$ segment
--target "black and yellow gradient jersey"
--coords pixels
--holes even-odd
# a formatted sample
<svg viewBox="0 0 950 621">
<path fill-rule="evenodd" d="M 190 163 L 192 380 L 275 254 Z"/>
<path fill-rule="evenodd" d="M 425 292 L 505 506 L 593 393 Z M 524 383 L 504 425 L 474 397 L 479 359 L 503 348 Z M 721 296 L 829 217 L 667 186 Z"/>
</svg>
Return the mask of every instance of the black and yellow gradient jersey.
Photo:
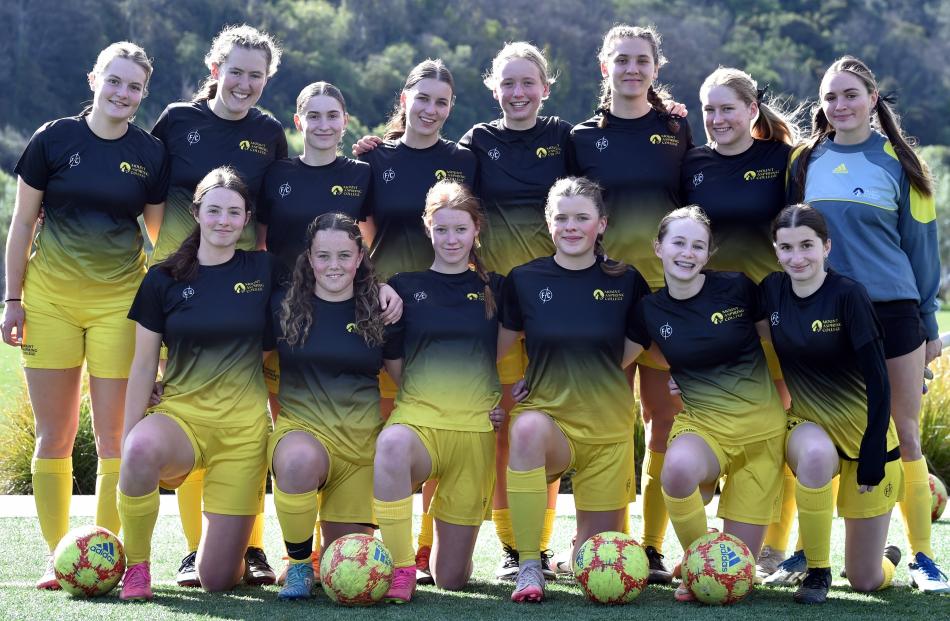
<svg viewBox="0 0 950 621">
<path fill-rule="evenodd" d="M 127 309 L 145 273 L 143 238 L 137 219 L 146 205 L 164 202 L 168 186 L 167 163 L 163 144 L 133 123 L 122 137 L 112 140 L 98 138 L 81 115 L 48 122 L 36 131 L 15 167 L 15 173 L 28 185 L 43 192 L 44 222 L 38 233 L 25 277 L 25 294 L 53 304 L 106 309 Z"/>
<path fill-rule="evenodd" d="M 684 204 L 698 204 L 710 218 L 716 250 L 707 267 L 711 269 L 743 272 L 757 283 L 776 269 L 776 259 L 770 235 L 770 223 L 785 205 L 785 178 L 791 147 L 783 142 L 755 140 L 752 146 L 743 153 L 731 156 L 718 153 L 707 145 L 691 149 L 687 154 L 682 167 L 682 195 Z"/>
<path fill-rule="evenodd" d="M 312 427 L 331 443 L 334 453 L 355 464 L 372 465 L 376 437 L 383 425 L 379 407 L 380 396 L 377 377 L 385 356 L 391 359 L 400 357 L 383 346 L 369 346 L 355 329 L 356 307 L 355 299 L 338 302 L 325 301 L 315 296 L 312 300 L 312 323 L 307 339 L 302 343 L 292 347 L 284 340 L 279 315 L 285 291 L 278 291 L 271 297 L 271 312 L 280 364 L 280 386 L 278 396 L 281 408 L 280 414 Z"/>
<path fill-rule="evenodd" d="M 558 265 L 553 257 L 542 257 L 512 270 L 505 284 L 503 303 L 503 326 L 514 331 L 524 331 L 529 362 L 525 377 L 529 390 L 529 395 L 514 408 L 513 415 L 530 410 L 545 412 L 555 420 L 573 440 L 591 444 L 606 444 L 626 441 L 632 432 L 635 416 L 633 395 L 622 367 L 625 340 L 629 335 L 636 303 L 649 292 L 648 284 L 633 267 L 620 276 L 610 276 L 602 270 L 599 259 L 593 266 L 580 270 L 569 270 Z"/>
<path fill-rule="evenodd" d="M 760 285 L 773 341 L 792 400 L 792 414 L 820 425 L 829 434 L 843 458 L 858 461 L 858 483 L 873 485 L 881 481 L 888 452 L 897 450 L 898 440 L 890 411 L 881 329 L 865 288 L 851 279 L 829 271 L 821 288 L 803 299 L 794 293 L 790 278 L 784 272 L 771 274 Z"/>
<path fill-rule="evenodd" d="M 765 316 L 756 285 L 742 273 L 707 271 L 701 291 L 691 298 L 681 300 L 671 297 L 666 287 L 643 299 L 636 311 L 636 334 L 634 340 L 646 348 L 656 342 L 670 366 L 670 372 L 682 392 L 684 411 L 678 414 L 696 428 L 729 443 L 742 444 L 767 439 L 785 433 L 785 416 L 779 396 L 769 373 L 755 324 Z"/>
<path fill-rule="evenodd" d="M 278 256 L 287 271 L 291 271 L 299 254 L 305 249 L 307 228 L 315 218 L 326 213 L 341 212 L 357 220 L 365 220 L 365 208 L 370 182 L 370 167 L 366 163 L 340 156 L 331 163 L 323 166 L 311 166 L 296 158 L 283 159 L 273 163 L 266 172 L 258 200 L 257 221 L 268 226 L 266 242 L 268 251 Z"/>
<path fill-rule="evenodd" d="M 623 119 L 607 113 L 607 128 L 598 128 L 599 115 L 573 127 L 568 162 L 572 172 L 598 182 L 603 187 L 609 221 L 604 241 L 607 256 L 636 266 L 654 291 L 664 285 L 662 266 L 653 252 L 653 243 L 659 222 L 665 214 L 681 205 L 680 192 L 681 165 L 686 152 L 693 146 L 689 124 L 680 119 L 678 131 L 672 133 L 667 123 L 654 109 L 642 117 L 634 119 Z"/>
<path fill-rule="evenodd" d="M 256 419 L 267 415 L 267 392 L 261 370 L 262 350 L 273 348 L 270 324 L 269 303 L 277 262 L 269 253 L 237 251 L 228 262 L 213 266 L 200 266 L 197 278 L 191 281 L 176 281 L 158 265 L 150 267 L 129 312 L 129 317 L 147 329 L 160 334 L 169 352 L 163 380 L 164 390 L 161 402 L 152 411 L 166 411 L 198 425 L 243 427 L 256 424 Z"/>
<path fill-rule="evenodd" d="M 196 186 L 207 173 L 220 166 L 229 165 L 236 170 L 247 185 L 253 200 L 256 201 L 265 172 L 274 161 L 288 157 L 287 143 L 281 124 L 271 116 L 253 107 L 242 120 L 229 120 L 218 117 L 210 108 L 207 101 L 174 103 L 165 108 L 151 132 L 164 143 L 170 158 L 170 183 L 164 218 L 153 257 L 154 263 L 173 253 L 196 227 L 190 210 Z M 253 250 L 255 246 L 255 226 L 253 218 L 242 235 L 239 247 L 246 250 Z"/>
<path fill-rule="evenodd" d="M 487 218 L 487 226 L 480 232 L 481 254 L 488 268 L 500 274 L 508 274 L 512 268 L 542 256 L 553 255 L 554 247 L 545 221 L 544 212 L 548 191 L 557 179 L 567 176 L 567 161 L 571 124 L 556 117 L 539 117 L 535 126 L 527 130 L 506 129 L 501 120 L 477 124 L 460 140 L 460 144 L 472 150 L 478 159 L 477 191 Z"/>
<path fill-rule="evenodd" d="M 447 179 L 474 187 L 477 165 L 477 160 L 472 152 L 448 140 L 440 139 L 435 145 L 422 149 L 414 149 L 399 141 L 387 141 L 359 157 L 371 165 L 372 173 L 371 190 L 366 214 L 374 220 L 376 234 L 370 252 L 378 274 L 385 279 L 397 273 L 423 270 L 429 267 L 433 260 L 432 246 L 426 235 L 422 221 L 426 194 L 437 181 Z"/>
<path fill-rule="evenodd" d="M 388 281 L 404 301 L 403 316 L 393 332 L 394 351 L 401 353 L 404 363 L 401 384 L 389 422 L 411 424 L 440 429 L 481 432 L 492 431 L 488 413 L 500 401 L 501 390 L 496 367 L 498 315 L 486 318 L 484 294 L 485 284 L 474 271 L 448 274 L 428 270 L 397 274 Z M 500 296 L 503 277 L 490 272 L 490 288 L 497 302 Z"/>
</svg>

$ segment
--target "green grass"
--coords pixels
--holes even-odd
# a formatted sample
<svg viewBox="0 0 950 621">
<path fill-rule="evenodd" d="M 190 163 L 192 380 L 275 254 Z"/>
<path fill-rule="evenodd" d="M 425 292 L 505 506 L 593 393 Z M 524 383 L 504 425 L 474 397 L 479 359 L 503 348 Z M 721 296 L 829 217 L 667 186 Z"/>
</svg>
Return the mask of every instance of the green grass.
<svg viewBox="0 0 950 621">
<path fill-rule="evenodd" d="M 946 332 L 950 331 L 950 310 L 941 310 L 936 313 L 936 316 L 938 323 L 939 332 L 942 334 Z"/>
<path fill-rule="evenodd" d="M 22 368 L 20 350 L 0 342 L 0 421 L 14 407 L 20 395 L 24 394 L 25 380 Z"/>
<path fill-rule="evenodd" d="M 896 578 L 902 585 L 883 592 L 866 595 L 851 592 L 844 580 L 836 577 L 827 605 L 816 607 L 796 606 L 791 599 L 791 589 L 757 589 L 748 600 L 728 610 L 674 603 L 672 588 L 650 586 L 633 604 L 608 610 L 585 601 L 577 585 L 563 580 L 548 588 L 549 601 L 541 605 L 514 605 L 507 600 L 512 586 L 492 579 L 499 545 L 489 522 L 482 529 L 475 555 L 475 575 L 471 586 L 462 592 L 447 592 L 431 587 L 420 587 L 410 607 L 379 605 L 369 609 L 346 609 L 333 605 L 318 588 L 312 601 L 289 603 L 276 601 L 276 587 L 258 588 L 239 587 L 230 593 L 213 595 L 172 585 L 184 545 L 176 517 L 161 517 L 158 522 L 153 549 L 153 575 L 156 599 L 147 604 L 124 604 L 114 592 L 96 600 L 76 600 L 60 592 L 39 592 L 30 587 L 43 568 L 43 547 L 36 521 L 24 518 L 0 518 L 0 549 L 8 550 L 8 560 L 0 564 L 0 617 L 11 619 L 67 619 L 114 618 L 123 620 L 316 618 L 328 620 L 345 619 L 404 619 L 411 616 L 420 621 L 440 619 L 493 619 L 517 615 L 518 619 L 587 618 L 609 614 L 611 618 L 670 619 L 678 616 L 693 619 L 722 619 L 727 615 L 734 621 L 793 618 L 800 620 L 833 618 L 837 621 L 872 617 L 950 619 L 950 596 L 923 595 L 907 586 L 906 561 L 899 567 Z M 936 523 L 932 538 L 945 567 L 950 563 L 950 520 Z M 565 550 L 575 526 L 573 518 L 562 517 L 557 519 L 554 544 L 557 550 Z M 280 544 L 277 518 L 268 515 L 266 546 L 271 559 L 279 559 Z M 843 521 L 835 519 L 833 559 L 835 576 L 843 563 Z M 892 519 L 890 540 L 906 548 L 902 525 L 896 517 Z M 669 559 L 677 558 L 681 551 L 670 529 L 664 551 Z M 638 516 L 633 518 L 633 532 L 640 533 L 643 524 Z M 88 517 L 73 523 L 88 523 Z"/>
</svg>

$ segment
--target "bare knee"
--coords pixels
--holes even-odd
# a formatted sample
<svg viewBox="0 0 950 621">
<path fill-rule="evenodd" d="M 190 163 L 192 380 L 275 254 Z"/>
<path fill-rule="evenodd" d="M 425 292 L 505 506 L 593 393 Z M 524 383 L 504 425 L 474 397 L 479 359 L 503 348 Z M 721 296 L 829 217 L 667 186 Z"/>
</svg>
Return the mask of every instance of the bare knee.
<svg viewBox="0 0 950 621">
<path fill-rule="evenodd" d="M 812 488 L 822 487 L 828 484 L 834 475 L 838 465 L 839 458 L 836 452 L 830 445 L 814 444 L 801 447 L 798 452 L 797 468 L 796 475 L 798 479 L 804 486 Z"/>
<path fill-rule="evenodd" d="M 157 477 L 161 467 L 161 452 L 154 439 L 143 434 L 132 433 L 126 440 L 122 453 L 122 469 L 123 479 L 127 476 L 134 480 Z"/>
<path fill-rule="evenodd" d="M 679 498 L 689 496 L 696 488 L 700 482 L 697 475 L 697 465 L 694 460 L 682 451 L 677 451 L 666 455 L 661 473 L 661 480 L 662 488 L 668 495 Z"/>
<path fill-rule="evenodd" d="M 510 426 L 509 433 L 509 446 L 511 452 L 538 454 L 543 455 L 546 445 L 547 437 L 551 423 L 550 419 L 542 414 L 535 412 L 526 412 L 518 417 Z"/>
<path fill-rule="evenodd" d="M 232 567 L 224 567 L 219 564 L 216 565 L 210 562 L 202 562 L 199 560 L 197 564 L 197 569 L 200 582 L 203 589 L 207 592 L 221 592 L 231 590 L 240 581 L 241 573 L 238 568 Z"/>
<path fill-rule="evenodd" d="M 399 425 L 393 425 L 385 428 L 379 435 L 376 442 L 376 449 L 374 461 L 374 470 L 382 468 L 389 469 L 402 467 L 408 467 L 409 463 L 406 458 L 411 445 L 412 431 Z"/>
<path fill-rule="evenodd" d="M 298 446 L 281 450 L 279 443 L 277 453 L 274 458 L 274 475 L 281 490 L 293 493 L 301 493 L 308 490 L 316 489 L 319 483 L 319 473 L 322 465 L 317 452 L 312 446 Z"/>
</svg>

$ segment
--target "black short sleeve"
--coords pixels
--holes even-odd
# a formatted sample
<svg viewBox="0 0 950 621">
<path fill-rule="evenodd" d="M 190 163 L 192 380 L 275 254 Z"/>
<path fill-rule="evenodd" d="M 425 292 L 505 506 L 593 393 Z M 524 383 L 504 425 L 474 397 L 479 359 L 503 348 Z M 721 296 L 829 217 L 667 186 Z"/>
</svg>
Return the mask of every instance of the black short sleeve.
<svg viewBox="0 0 950 621">
<path fill-rule="evenodd" d="M 845 295 L 842 302 L 844 306 L 843 315 L 849 318 L 847 326 L 849 336 L 853 349 L 857 351 L 870 342 L 881 337 L 883 331 L 873 308 L 872 304 L 864 287 L 855 282 Z"/>
<path fill-rule="evenodd" d="M 159 173 L 155 178 L 148 192 L 146 200 L 147 204 L 158 204 L 165 201 L 167 196 L 169 186 L 170 174 L 170 167 L 168 157 L 166 152 Z"/>
<path fill-rule="evenodd" d="M 137 292 L 128 314 L 128 318 L 136 322 L 150 331 L 161 334 L 165 333 L 165 323 L 166 315 L 163 308 L 164 288 L 163 284 L 171 278 L 166 274 L 160 272 L 158 267 L 153 267 L 148 271 Z"/>
<path fill-rule="evenodd" d="M 46 135 L 45 131 L 47 124 L 36 131 L 26 147 L 15 167 L 14 172 L 18 175 L 31 187 L 45 192 L 50 173 L 50 166 L 48 160 L 46 143 L 45 139 Z"/>
<path fill-rule="evenodd" d="M 644 315 L 643 302 L 641 301 L 635 305 L 627 325 L 626 337 L 632 341 L 640 345 L 647 350 L 653 342 L 646 327 Z"/>
<path fill-rule="evenodd" d="M 501 310 L 500 316 L 502 326 L 509 330 L 519 332 L 524 329 L 524 322 L 515 282 L 514 273 L 504 280 L 502 287 L 502 292 L 500 308 Z"/>
</svg>

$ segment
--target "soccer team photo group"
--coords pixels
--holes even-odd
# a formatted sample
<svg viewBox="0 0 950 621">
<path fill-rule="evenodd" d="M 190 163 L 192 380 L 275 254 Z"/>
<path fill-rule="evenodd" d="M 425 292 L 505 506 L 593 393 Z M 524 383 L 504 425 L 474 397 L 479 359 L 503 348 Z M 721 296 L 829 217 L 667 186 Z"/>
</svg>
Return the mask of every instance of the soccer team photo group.
<svg viewBox="0 0 950 621">
<path fill-rule="evenodd" d="M 34 589 L 64 591 L 62 598 L 104 595 L 126 611 L 149 599 L 160 609 L 176 586 L 152 578 L 174 562 L 177 586 L 204 590 L 212 600 L 256 585 L 274 615 L 301 614 L 291 599 L 425 609 L 427 592 L 484 592 L 479 530 L 494 530 L 490 573 L 499 616 L 541 601 L 552 615 L 566 598 L 645 607 L 642 591 L 659 591 L 679 615 L 709 604 L 750 606 L 757 592 L 781 593 L 789 617 L 815 603 L 834 616 L 837 598 L 874 598 L 884 589 L 911 591 L 922 614 L 950 615 L 947 547 L 936 540 L 947 492 L 922 449 L 921 408 L 942 349 L 938 318 L 941 272 L 935 176 L 902 126 L 896 101 L 878 85 L 903 77 L 878 75 L 857 55 L 839 56 L 814 74 L 810 99 L 796 107 L 742 67 L 720 66 L 695 84 L 700 110 L 660 84 L 667 60 L 657 26 L 614 23 L 589 64 L 601 81 L 588 119 L 569 123 L 547 99 L 560 86 L 553 50 L 525 41 L 507 42 L 481 71 L 498 113 L 459 136 L 445 136 L 442 126 L 471 93 L 459 92 L 450 61 L 415 57 L 384 128 L 344 145 L 352 102 L 334 74 L 292 75 L 300 92 L 293 110 L 264 111 L 268 83 L 296 51 L 255 25 L 225 25 L 203 45 L 206 76 L 190 100 L 172 101 L 149 128 L 133 122 L 164 53 L 126 40 L 105 45 L 97 57 L 62 60 L 88 72 L 89 106 L 63 101 L 60 115 L 34 130 L 15 166 L 16 196 L 7 239 L 1 347 L 18 349 L 36 429 L 30 470 L 35 513 L 28 526 L 48 556 Z M 87 389 L 97 453 L 94 518 L 71 530 L 73 453 Z M 571 493 L 571 535 L 555 537 L 559 490 Z M 178 497 L 175 529 L 160 528 L 161 489 Z M 152 551 L 169 539 L 180 549 L 174 561 Z M 263 541 L 279 528 L 280 551 Z M 271 495 L 277 519 L 264 519 Z"/>
</svg>

